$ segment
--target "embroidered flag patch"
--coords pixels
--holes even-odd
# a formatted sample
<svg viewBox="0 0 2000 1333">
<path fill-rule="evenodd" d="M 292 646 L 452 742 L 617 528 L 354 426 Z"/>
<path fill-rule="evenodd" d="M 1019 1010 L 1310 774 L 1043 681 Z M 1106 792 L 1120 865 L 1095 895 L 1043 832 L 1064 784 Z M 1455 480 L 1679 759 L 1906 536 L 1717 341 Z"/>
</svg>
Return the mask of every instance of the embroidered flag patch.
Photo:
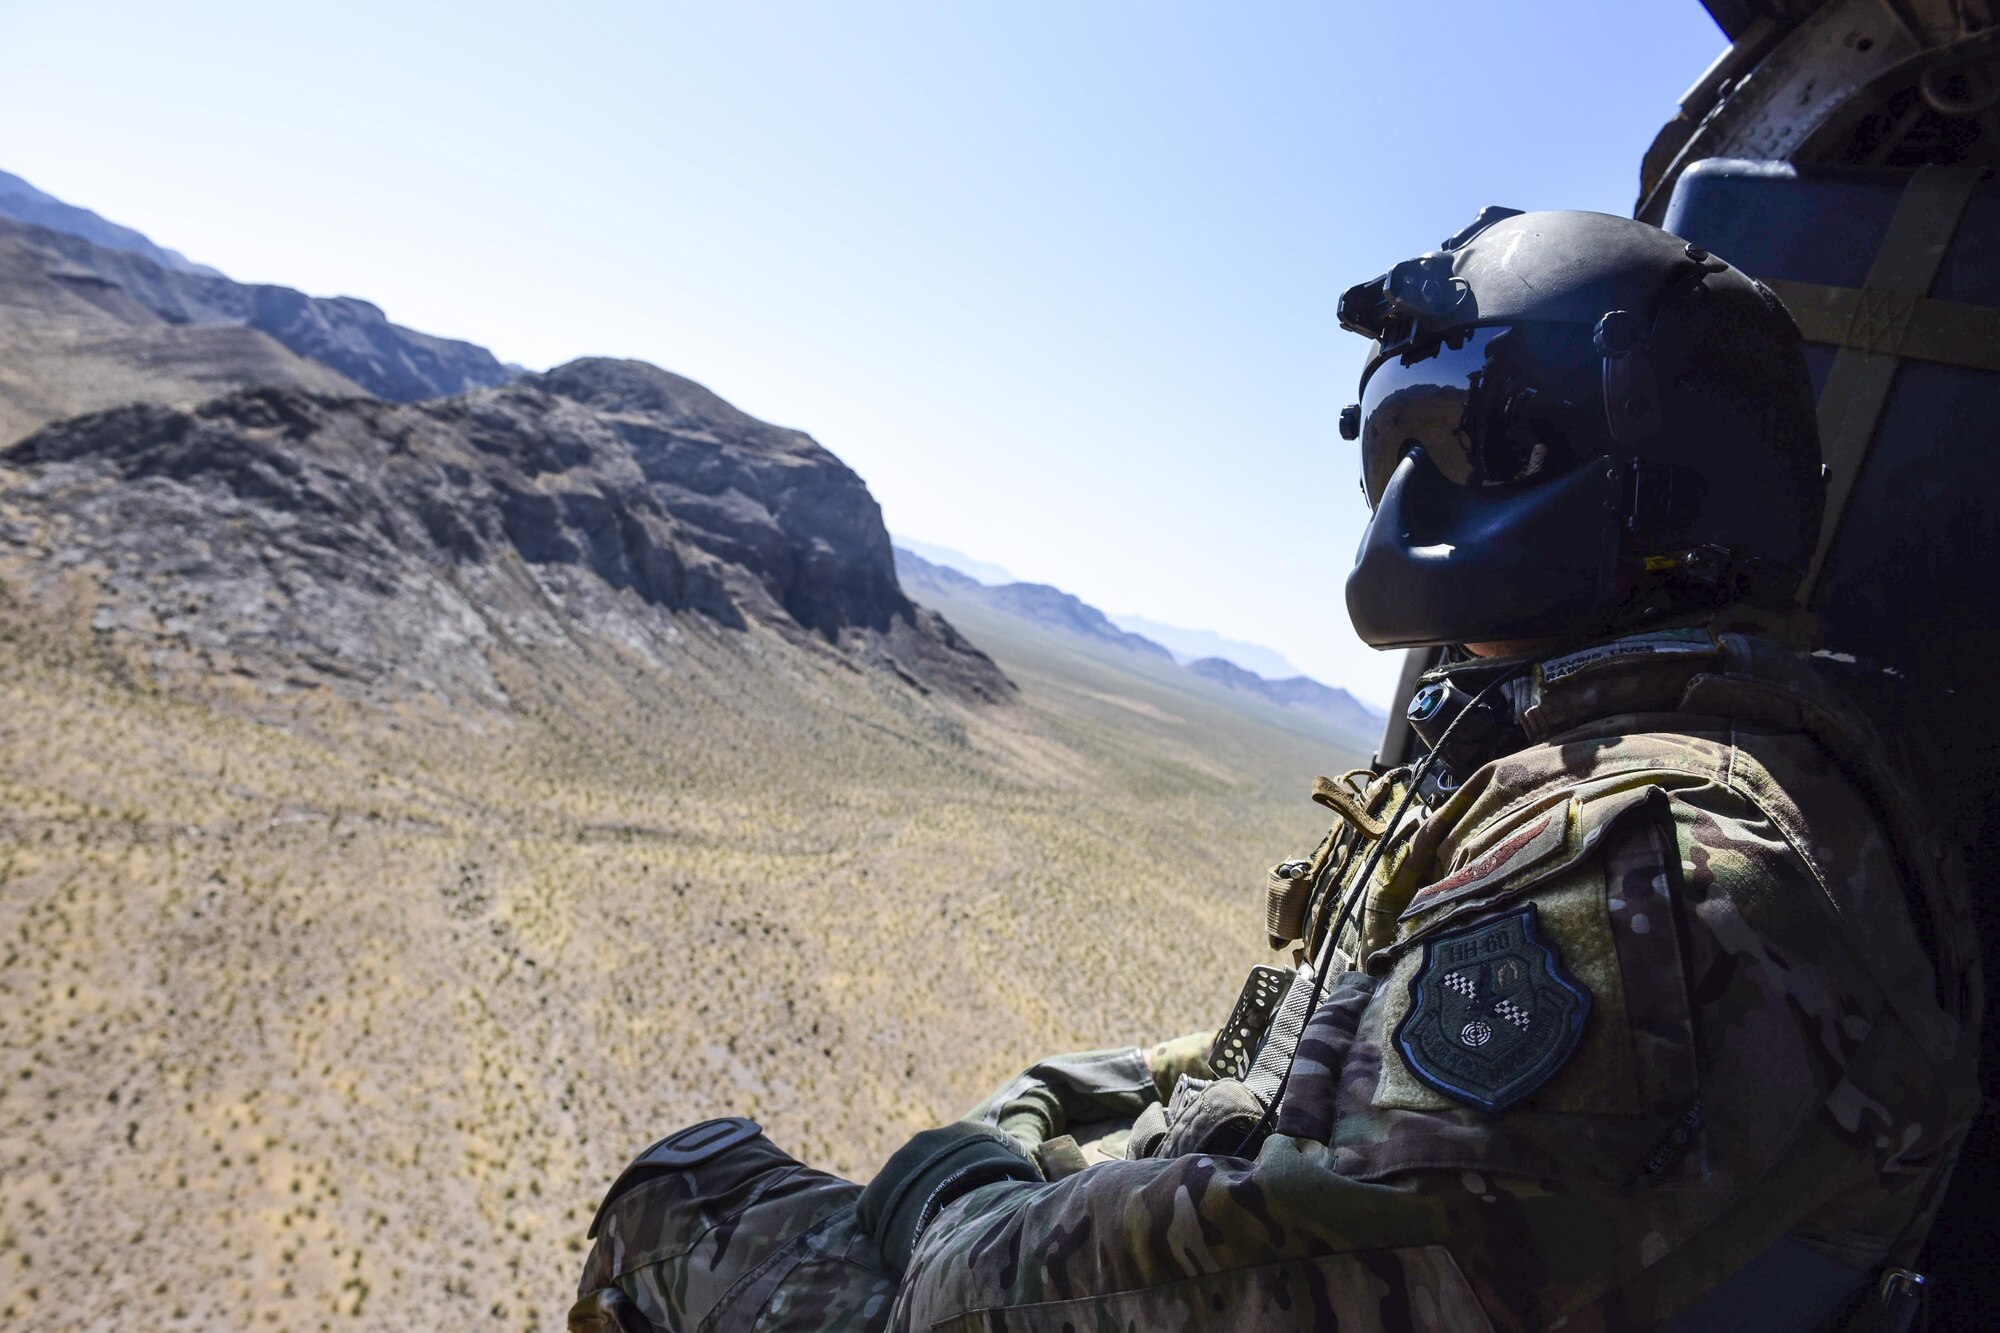
<svg viewBox="0 0 2000 1333">
<path fill-rule="evenodd" d="M 1557 950 L 1540 937 L 1536 905 L 1427 940 L 1423 962 L 1411 983 L 1411 1008 L 1395 1031 L 1394 1044 L 1413 1075 L 1439 1092 L 1496 1116 L 1503 1113 L 1550 1079 L 1575 1051 L 1592 1004 L 1591 993 L 1565 968 Z"/>
</svg>

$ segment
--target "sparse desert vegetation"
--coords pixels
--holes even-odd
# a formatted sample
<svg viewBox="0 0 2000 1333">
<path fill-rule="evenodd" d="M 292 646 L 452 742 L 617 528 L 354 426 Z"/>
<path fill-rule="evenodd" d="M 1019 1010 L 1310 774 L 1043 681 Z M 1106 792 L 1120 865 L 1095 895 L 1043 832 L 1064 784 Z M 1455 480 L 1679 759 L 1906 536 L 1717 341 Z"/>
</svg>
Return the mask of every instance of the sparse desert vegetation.
<svg viewBox="0 0 2000 1333">
<path fill-rule="evenodd" d="M 627 1159 L 665 1131 L 714 1114 L 747 1113 L 810 1164 L 865 1178 L 909 1133 L 956 1115 L 1023 1063 L 1053 1051 L 1146 1040 L 1219 1023 L 1262 944 L 1262 868 L 1317 838 L 1310 778 L 1350 766 L 1362 745 L 1327 718 L 1230 692 L 1155 655 L 1048 631 L 944 594 L 928 609 L 905 596 L 877 504 L 859 477 L 805 434 L 760 423 L 694 383 L 641 363 L 590 359 L 518 376 L 483 349 L 392 326 L 375 307 L 162 269 L 151 257 L 0 220 L 0 972 L 0 1330 L 560 1328 L 598 1196 Z"/>
<path fill-rule="evenodd" d="M 90 627 L 94 583 L 80 576 L 64 594 L 8 583 L 0 673 L 0 1326 L 25 1329 L 561 1326 L 597 1193 L 630 1155 L 665 1130 L 714 1113 L 747 1112 L 805 1161 L 864 1178 L 907 1133 L 953 1115 L 1035 1055 L 1212 1026 L 1261 951 L 1261 869 L 1318 836 L 1309 779 L 1358 761 L 1351 742 L 1174 673 L 955 606 L 947 614 L 1022 687 L 1015 703 L 961 706 L 762 631 L 726 632 L 688 615 L 665 666 L 597 643 L 541 663 L 497 662 L 509 705 L 452 713 L 418 698 L 394 702 L 229 670 L 165 676 Z"/>
</svg>

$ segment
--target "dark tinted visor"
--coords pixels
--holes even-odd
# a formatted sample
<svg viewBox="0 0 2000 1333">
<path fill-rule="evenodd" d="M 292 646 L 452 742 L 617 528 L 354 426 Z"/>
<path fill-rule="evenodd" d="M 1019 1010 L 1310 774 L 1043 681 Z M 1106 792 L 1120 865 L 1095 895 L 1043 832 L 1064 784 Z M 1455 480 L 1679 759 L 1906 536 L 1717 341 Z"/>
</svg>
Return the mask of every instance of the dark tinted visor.
<svg viewBox="0 0 2000 1333">
<path fill-rule="evenodd" d="M 1488 326 L 1459 331 L 1444 340 L 1388 357 L 1367 378 L 1362 394 L 1360 438 L 1363 483 L 1371 509 L 1378 502 L 1397 465 L 1413 449 L 1421 449 L 1439 472 L 1456 485 L 1484 487 L 1521 483 L 1563 468 L 1601 446 L 1592 418 L 1601 419 L 1601 392 L 1595 388 L 1597 359 L 1585 333 L 1558 326 Z"/>
</svg>

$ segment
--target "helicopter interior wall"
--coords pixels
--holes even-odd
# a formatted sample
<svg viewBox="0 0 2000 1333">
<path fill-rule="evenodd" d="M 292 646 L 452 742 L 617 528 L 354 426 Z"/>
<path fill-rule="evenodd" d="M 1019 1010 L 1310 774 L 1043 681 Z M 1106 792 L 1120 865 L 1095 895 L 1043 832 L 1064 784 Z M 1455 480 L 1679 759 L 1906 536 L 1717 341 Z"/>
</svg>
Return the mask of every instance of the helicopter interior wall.
<svg viewBox="0 0 2000 1333">
<path fill-rule="evenodd" d="M 1964 853 L 1988 979 L 2000 976 L 2000 896 L 1987 887 L 2000 882 L 2000 621 L 1993 613 L 1994 557 L 2000 538 L 2000 373 L 1906 359 L 1897 371 L 1828 558 L 1817 601 L 1826 646 L 1818 664 L 1872 719 L 1898 760 L 1915 775 L 1945 834 Z M 1681 178 L 1665 218 L 1667 228 L 1761 278 L 1861 288 L 1909 177 L 1907 173 L 1796 171 L 1784 163 L 1700 162 Z M 2000 1309 L 2000 1284 L 1987 1251 L 1989 1201 L 2000 1188 L 2000 1164 L 1988 1148 L 1997 1129 L 1996 1071 L 2000 1071 L 2000 1024 L 1987 1022 L 1982 1043 L 1983 1109 L 1932 1238 L 1927 1260 L 1934 1270 L 1934 1327 L 1978 1327 L 1977 1312 Z M 1930 290 L 1933 298 L 2000 308 L 2000 187 L 1988 181 L 1971 197 Z M 1837 349 L 1818 343 L 1807 348 L 1816 389 L 1824 386 Z"/>
</svg>

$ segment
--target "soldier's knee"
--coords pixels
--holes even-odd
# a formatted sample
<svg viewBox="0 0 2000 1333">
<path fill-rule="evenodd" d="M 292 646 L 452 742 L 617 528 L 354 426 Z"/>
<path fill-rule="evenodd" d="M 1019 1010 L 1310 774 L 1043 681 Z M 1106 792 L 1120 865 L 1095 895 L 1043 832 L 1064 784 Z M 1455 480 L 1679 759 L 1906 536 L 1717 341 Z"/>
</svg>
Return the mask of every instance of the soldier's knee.
<svg viewBox="0 0 2000 1333">
<path fill-rule="evenodd" d="M 622 1172 L 602 1201 L 589 1231 L 593 1243 L 569 1320 L 571 1333 L 651 1333 L 702 1327 L 879 1328 L 895 1284 L 881 1269 L 876 1245 L 854 1220 L 860 1186 L 800 1164 L 769 1141 L 753 1121 L 731 1117 L 686 1128 L 653 1144 Z"/>
</svg>

